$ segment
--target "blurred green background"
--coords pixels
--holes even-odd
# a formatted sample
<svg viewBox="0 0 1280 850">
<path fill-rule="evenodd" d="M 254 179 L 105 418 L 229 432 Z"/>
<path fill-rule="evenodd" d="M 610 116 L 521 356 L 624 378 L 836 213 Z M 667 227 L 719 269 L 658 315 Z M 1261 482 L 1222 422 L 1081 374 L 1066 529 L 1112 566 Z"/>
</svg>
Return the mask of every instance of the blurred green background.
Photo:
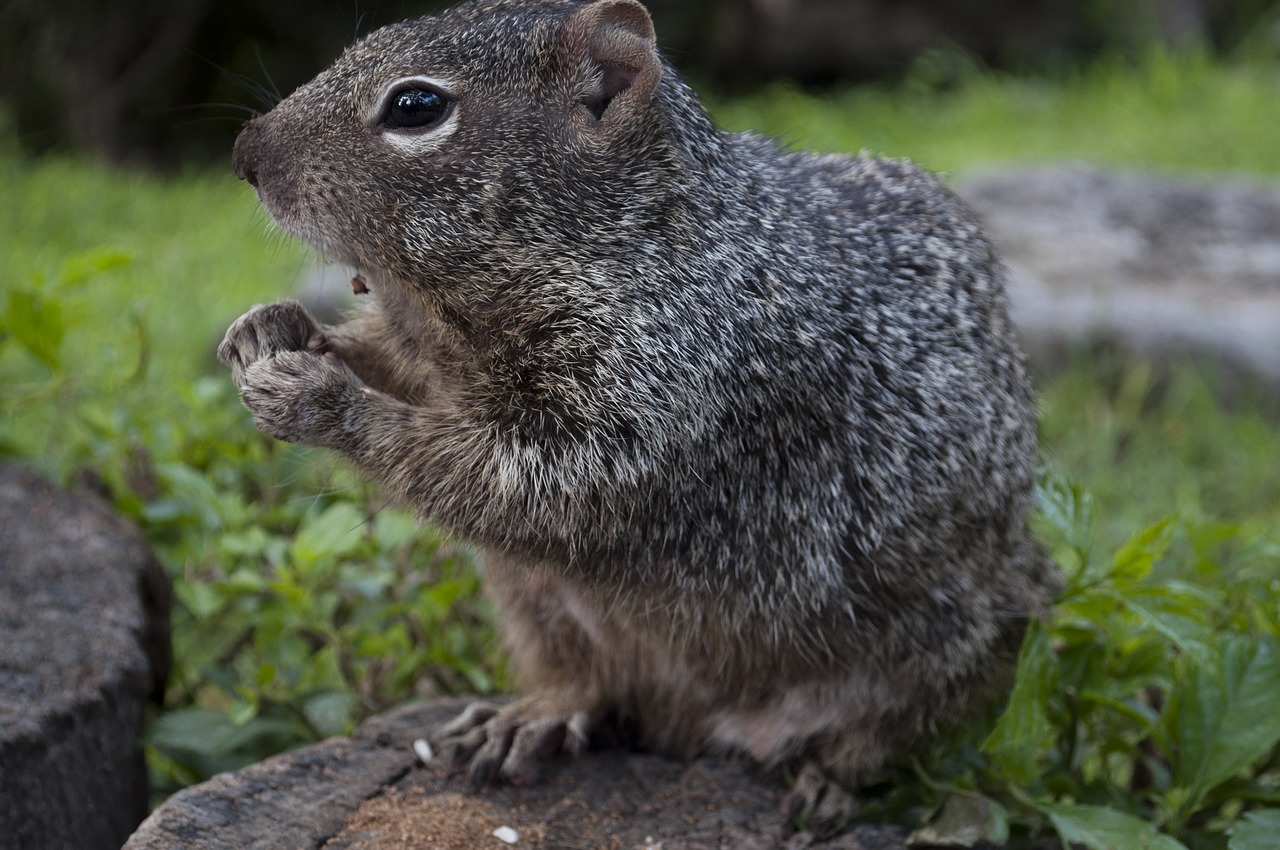
<svg viewBox="0 0 1280 850">
<path fill-rule="evenodd" d="M 324 453 L 272 442 L 256 432 L 212 353 L 226 326 L 251 304 L 291 295 L 310 274 L 314 257 L 273 229 L 249 188 L 229 173 L 229 147 L 243 118 L 320 70 L 355 34 L 430 6 L 226 2 L 40 4 L 17 0 L 0 9 L 0 379 L 0 453 L 34 464 L 59 480 L 101 489 L 145 531 L 175 582 L 175 675 L 146 742 L 157 795 L 315 738 L 347 732 L 357 720 L 416 695 L 494 691 L 505 679 L 467 546 L 417 525 Z M 1068 160 L 1186 175 L 1280 178 L 1280 3 L 1258 2 L 883 2 L 653 2 L 661 40 L 727 128 L 763 131 L 797 147 L 903 155 L 941 172 Z M 1162 659 L 1121 702 L 1131 711 L 1123 734 L 1070 701 L 1091 683 L 1122 681 L 1114 668 L 1059 668 L 1038 709 L 1048 720 L 1037 751 L 1076 783 L 1035 790 L 1015 772 L 954 766 L 954 750 L 927 766 L 959 788 L 1003 801 L 1021 835 L 1062 826 L 1047 800 L 1110 806 L 1166 828 L 1191 847 L 1225 847 L 1241 813 L 1280 800 L 1272 739 L 1235 775 L 1253 790 L 1187 790 L 1172 755 L 1142 789 L 1132 779 L 1151 739 L 1180 753 L 1179 718 L 1143 703 L 1144 688 L 1186 682 L 1187 633 L 1228 653 L 1240 635 L 1265 648 L 1280 632 L 1280 436 L 1273 388 L 1255 385 L 1224 398 L 1210 365 L 1192 358 L 1153 364 L 1082 349 L 1065 367 L 1038 375 L 1045 460 L 1050 485 L 1042 524 L 1046 538 L 1078 579 L 1098 564 L 1133 564 L 1111 556 L 1137 534 L 1149 562 L 1140 579 L 1202 588 L 1153 621 L 1092 607 L 1050 635 L 1065 660 L 1088 619 L 1089 652 L 1123 660 L 1158 643 Z M 925 783 L 890 816 L 920 822 L 942 785 Z M 1085 742 L 1063 754 L 1067 733 Z M 997 773 L 1014 791 L 992 791 Z"/>
</svg>

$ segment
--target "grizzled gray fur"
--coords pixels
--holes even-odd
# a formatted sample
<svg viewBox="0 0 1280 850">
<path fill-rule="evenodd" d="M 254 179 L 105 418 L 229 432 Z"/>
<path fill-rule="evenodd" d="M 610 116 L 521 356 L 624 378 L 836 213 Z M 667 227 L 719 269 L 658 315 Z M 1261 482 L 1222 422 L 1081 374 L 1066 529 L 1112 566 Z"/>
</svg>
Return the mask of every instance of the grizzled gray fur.
<svg viewBox="0 0 1280 850">
<path fill-rule="evenodd" d="M 277 438 L 333 448 L 433 522 L 482 547 L 488 584 L 525 697 L 499 712 L 477 705 L 442 733 L 475 779 L 533 780 L 538 757 L 578 748 L 605 716 L 635 721 L 648 745 L 680 755 L 720 749 L 743 750 L 764 763 L 807 759 L 800 803 L 839 796 L 819 775 L 847 784 L 953 720 L 1005 678 L 1028 618 L 1046 610 L 1058 577 L 1026 530 L 1036 458 L 1034 401 L 1006 312 L 999 262 L 967 210 L 931 176 L 905 161 L 788 152 L 761 137 L 720 133 L 656 47 L 650 17 L 635 0 L 475 0 L 441 15 L 383 28 L 350 48 L 333 66 L 243 130 L 234 164 L 281 226 L 364 275 L 371 293 L 350 321 L 321 328 L 294 302 L 256 307 L 235 323 L 219 351 L 261 429 Z"/>
</svg>

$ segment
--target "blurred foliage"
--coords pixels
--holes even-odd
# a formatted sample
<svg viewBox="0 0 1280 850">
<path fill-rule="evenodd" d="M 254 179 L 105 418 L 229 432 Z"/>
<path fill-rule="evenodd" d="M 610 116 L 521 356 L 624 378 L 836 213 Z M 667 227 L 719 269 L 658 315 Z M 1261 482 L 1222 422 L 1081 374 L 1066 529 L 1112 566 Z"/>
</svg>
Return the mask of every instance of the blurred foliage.
<svg viewBox="0 0 1280 850">
<path fill-rule="evenodd" d="M 264 219 L 249 189 L 226 174 L 187 173 L 163 180 L 62 158 L 27 159 L 0 136 L 0 251 L 7 259 L 0 296 L 0 452 L 33 462 L 63 481 L 94 478 L 146 533 L 175 583 L 174 672 L 164 706 L 148 732 L 147 755 L 161 793 L 325 735 L 344 733 L 366 715 L 419 694 L 490 691 L 504 680 L 468 549 L 424 528 L 323 453 L 273 442 L 256 432 L 211 353 L 223 330 L 248 304 L 283 296 L 304 276 L 304 253 L 294 243 L 260 238 Z M 1030 631 L 1009 704 L 866 789 L 864 816 L 911 824 L 921 842 L 1027 841 L 1051 833 L 1090 848 L 1244 850 L 1274 846 L 1280 778 L 1274 707 L 1280 699 L 1280 466 L 1280 427 L 1244 394 L 1226 408 L 1198 369 L 1085 359 L 1044 384 L 1042 432 L 1050 474 L 1041 488 L 1041 530 L 1071 578 L 1055 618 Z M 954 169 L 999 158 L 1079 158 L 1112 163 L 1280 174 L 1274 118 L 1280 83 L 1272 66 L 1220 64 L 1196 51 L 1105 63 L 1048 80 L 1017 79 L 970 68 L 919 69 L 902 84 L 813 95 L 785 86 L 714 106 L 719 117 L 820 147 L 915 156 L 934 168 Z"/>
</svg>

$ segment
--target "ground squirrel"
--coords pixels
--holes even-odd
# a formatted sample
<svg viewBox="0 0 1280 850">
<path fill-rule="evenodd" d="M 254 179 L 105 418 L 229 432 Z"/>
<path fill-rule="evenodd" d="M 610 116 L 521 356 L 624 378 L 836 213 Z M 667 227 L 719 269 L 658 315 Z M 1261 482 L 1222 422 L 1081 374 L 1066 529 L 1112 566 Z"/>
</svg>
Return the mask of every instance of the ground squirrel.
<svg viewBox="0 0 1280 850">
<path fill-rule="evenodd" d="M 277 438 L 332 448 L 438 525 L 482 547 L 486 582 L 524 697 L 498 711 L 476 706 L 443 733 L 475 780 L 531 781 L 541 756 L 578 749 L 605 716 L 634 721 L 646 745 L 678 756 L 732 748 L 766 763 L 808 762 L 792 800 L 833 818 L 843 811 L 839 790 L 959 715 L 1006 676 L 1028 619 L 1047 608 L 1057 573 L 1026 531 L 1036 459 L 1033 397 L 1008 317 L 999 262 L 967 210 L 933 177 L 906 161 L 790 152 L 757 135 L 721 133 L 658 50 L 649 14 L 635 0 L 474 0 L 440 15 L 381 28 L 350 48 L 331 68 L 244 128 L 233 164 L 282 227 L 359 272 L 370 291 L 348 322 L 321 327 L 291 301 L 254 308 L 233 325 L 219 351 L 261 429 Z"/>
</svg>

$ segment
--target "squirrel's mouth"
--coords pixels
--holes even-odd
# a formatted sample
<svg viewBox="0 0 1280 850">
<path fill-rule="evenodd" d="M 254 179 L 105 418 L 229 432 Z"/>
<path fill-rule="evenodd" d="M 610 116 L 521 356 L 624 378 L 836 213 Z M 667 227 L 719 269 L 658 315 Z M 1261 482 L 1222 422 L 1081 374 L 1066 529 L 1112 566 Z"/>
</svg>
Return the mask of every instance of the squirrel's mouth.
<svg viewBox="0 0 1280 850">
<path fill-rule="evenodd" d="M 280 215 L 268 207 L 276 227 L 293 238 L 301 241 L 311 250 L 316 252 L 323 263 L 340 268 L 344 267 L 350 271 L 354 292 L 357 288 L 354 281 L 359 279 L 367 282 L 379 276 L 376 270 L 348 247 L 329 238 L 321 228 L 315 227 L 311 222 L 299 222 Z M 364 292 L 370 291 L 366 286 Z"/>
<path fill-rule="evenodd" d="M 368 275 L 367 264 L 351 250 L 347 244 L 333 238 L 325 226 L 319 206 L 300 197 L 289 184 L 261 179 L 254 187 L 260 203 L 269 216 L 272 224 L 282 232 L 305 243 L 308 247 L 319 253 L 325 262 L 335 265 L 352 267 L 354 274 Z"/>
</svg>

